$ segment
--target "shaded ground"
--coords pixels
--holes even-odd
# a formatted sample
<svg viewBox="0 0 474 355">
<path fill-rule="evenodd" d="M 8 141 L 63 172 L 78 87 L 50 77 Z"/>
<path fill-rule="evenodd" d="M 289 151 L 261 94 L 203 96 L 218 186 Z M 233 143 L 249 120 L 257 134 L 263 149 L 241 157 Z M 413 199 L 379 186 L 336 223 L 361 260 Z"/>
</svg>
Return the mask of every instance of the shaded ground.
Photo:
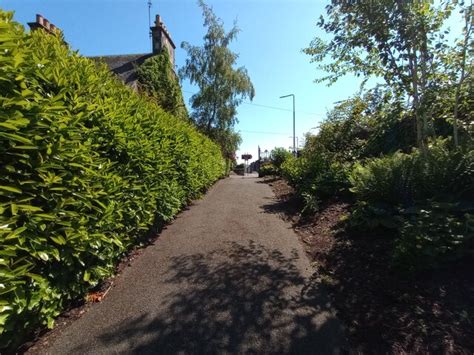
<svg viewBox="0 0 474 355">
<path fill-rule="evenodd" d="M 389 263 L 390 238 L 386 235 L 350 235 L 345 231 L 341 222 L 349 212 L 349 204 L 338 201 L 334 201 L 324 206 L 317 214 L 303 218 L 298 213 L 301 209 L 299 202 L 293 195 L 293 191 L 284 181 L 274 179 L 269 181 L 280 200 L 279 204 L 266 207 L 291 222 L 303 241 L 309 255 L 318 266 L 320 280 L 327 285 L 333 305 L 337 310 L 338 317 L 344 321 L 351 337 L 352 348 L 365 353 L 458 353 L 473 354 L 474 348 L 474 263 L 466 261 L 441 270 L 410 276 L 404 276 L 390 270 Z"/>
<path fill-rule="evenodd" d="M 277 217 L 268 207 L 278 203 L 268 185 L 259 183 L 259 179 L 234 176 L 218 183 L 207 195 L 184 212 L 163 232 L 158 240 L 130 263 L 116 279 L 111 290 L 102 301 L 89 307 L 81 317 L 30 349 L 30 353 L 67 354 L 137 353 L 141 354 L 208 353 L 340 353 L 345 346 L 344 332 L 329 303 L 326 294 L 305 253 L 290 225 Z"/>
</svg>

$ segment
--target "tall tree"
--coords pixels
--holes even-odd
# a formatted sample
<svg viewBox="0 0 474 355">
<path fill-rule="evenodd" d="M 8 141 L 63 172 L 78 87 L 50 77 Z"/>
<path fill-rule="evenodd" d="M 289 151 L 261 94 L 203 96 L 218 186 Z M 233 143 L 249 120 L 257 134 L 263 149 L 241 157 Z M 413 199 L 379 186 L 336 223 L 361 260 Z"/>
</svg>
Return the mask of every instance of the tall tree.
<svg viewBox="0 0 474 355">
<path fill-rule="evenodd" d="M 460 13 L 464 13 L 465 21 L 464 30 L 463 28 L 464 36 L 463 40 L 458 43 L 458 47 L 460 47 L 457 58 L 457 67 L 460 68 L 459 73 L 455 79 L 457 79 L 456 85 L 453 115 L 453 136 L 455 145 L 458 146 L 459 142 L 458 124 L 459 108 L 462 92 L 463 85 L 465 81 L 472 73 L 474 62 L 472 55 L 473 47 L 472 38 L 473 27 L 474 7 L 472 1 L 469 5 L 462 9 Z"/>
<path fill-rule="evenodd" d="M 443 34 L 441 30 L 445 19 L 450 16 L 453 6 L 442 1 L 437 8 L 431 1 L 423 0 L 395 1 L 391 0 L 361 1 L 332 0 L 331 4 L 327 6 L 327 18 L 321 17 L 318 26 L 333 36 L 330 41 L 326 42 L 320 38 L 315 38 L 305 52 L 312 56 L 312 61 L 323 62 L 320 67 L 330 74 L 318 80 L 332 83 L 342 76 L 351 72 L 358 75 L 383 77 L 390 86 L 403 92 L 409 99 L 414 112 L 418 145 L 422 146 L 431 129 L 431 121 L 429 105 L 430 94 L 439 68 L 439 59 L 436 55 L 443 46 Z M 329 58 L 331 62 L 324 62 Z"/>
<path fill-rule="evenodd" d="M 235 23 L 230 31 L 226 32 L 222 20 L 215 15 L 212 9 L 201 0 L 198 1 L 199 5 L 203 11 L 204 25 L 207 29 L 203 46 L 195 46 L 183 41 L 181 46 L 188 54 L 185 65 L 180 69 L 179 74 L 182 79 L 189 79 L 191 83 L 199 86 L 199 92 L 191 96 L 191 104 L 193 111 L 191 116 L 198 128 L 212 138 L 219 142 L 226 142 L 229 136 L 237 145 L 240 140 L 235 137 L 236 133 L 231 130 L 237 121 L 237 107 L 246 98 L 253 99 L 255 92 L 247 71 L 244 67 L 234 68 L 239 55 L 230 50 L 229 46 L 232 41 L 236 39 L 239 30 Z M 221 144 L 225 155 L 234 153 L 227 151 L 230 147 Z"/>
</svg>

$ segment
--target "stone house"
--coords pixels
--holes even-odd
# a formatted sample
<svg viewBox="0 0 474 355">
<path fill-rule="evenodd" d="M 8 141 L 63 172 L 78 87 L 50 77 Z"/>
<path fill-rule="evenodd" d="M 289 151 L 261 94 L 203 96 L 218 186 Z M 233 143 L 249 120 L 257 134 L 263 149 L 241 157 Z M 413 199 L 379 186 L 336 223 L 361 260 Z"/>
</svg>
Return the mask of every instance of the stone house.
<svg viewBox="0 0 474 355">
<path fill-rule="evenodd" d="M 175 49 L 176 47 L 166 27 L 162 21 L 160 15 L 156 15 L 155 26 L 151 27 L 152 47 L 152 53 L 113 55 L 92 57 L 90 58 L 105 63 L 113 73 L 115 73 L 122 81 L 136 90 L 137 90 L 138 86 L 136 71 L 135 69 L 143 63 L 148 58 L 160 53 L 165 49 L 168 51 L 172 68 L 175 69 Z"/>
<path fill-rule="evenodd" d="M 175 45 L 170 34 L 161 19 L 160 15 L 156 15 L 155 24 L 150 29 L 152 41 L 152 53 L 97 56 L 89 57 L 96 61 L 105 63 L 113 73 L 115 73 L 123 82 L 136 90 L 138 89 L 138 84 L 136 72 L 136 68 L 142 64 L 146 59 L 160 53 L 165 49 L 168 51 L 172 68 L 175 69 Z M 43 29 L 49 33 L 53 33 L 59 29 L 38 13 L 35 22 L 28 23 L 32 31 L 33 30 Z"/>
</svg>

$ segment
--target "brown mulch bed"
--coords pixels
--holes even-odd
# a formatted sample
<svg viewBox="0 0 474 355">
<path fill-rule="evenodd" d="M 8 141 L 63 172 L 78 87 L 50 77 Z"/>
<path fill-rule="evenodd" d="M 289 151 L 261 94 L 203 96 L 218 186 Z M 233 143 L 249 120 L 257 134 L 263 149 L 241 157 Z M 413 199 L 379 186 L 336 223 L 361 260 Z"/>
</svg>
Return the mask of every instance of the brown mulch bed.
<svg viewBox="0 0 474 355">
<path fill-rule="evenodd" d="M 307 253 L 317 266 L 320 280 L 326 284 L 339 317 L 345 324 L 351 339 L 353 351 L 365 353 L 449 353 L 474 354 L 474 261 L 466 261 L 448 266 L 443 269 L 411 275 L 404 274 L 392 270 L 390 266 L 391 236 L 382 234 L 355 234 L 346 230 L 343 222 L 350 212 L 350 203 L 343 201 L 332 201 L 322 206 L 316 214 L 305 216 L 300 215 L 302 204 L 295 196 L 292 189 L 283 180 L 274 178 L 268 181 L 279 200 L 278 211 L 283 218 L 291 222 L 305 246 Z"/>
</svg>

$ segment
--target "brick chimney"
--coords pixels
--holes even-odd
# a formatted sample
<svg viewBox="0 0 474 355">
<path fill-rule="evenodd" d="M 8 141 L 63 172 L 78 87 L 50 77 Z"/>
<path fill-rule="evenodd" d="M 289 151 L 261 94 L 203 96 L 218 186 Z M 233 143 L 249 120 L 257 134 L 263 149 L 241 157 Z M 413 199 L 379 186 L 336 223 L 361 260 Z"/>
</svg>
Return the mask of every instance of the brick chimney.
<svg viewBox="0 0 474 355">
<path fill-rule="evenodd" d="M 171 38 L 171 36 L 166 27 L 163 23 L 161 19 L 160 15 L 156 15 L 155 26 L 151 27 L 152 40 L 152 44 L 153 54 L 160 54 L 165 47 L 167 49 L 170 56 L 170 59 L 173 69 L 175 64 L 175 49 L 176 47 Z"/>
<path fill-rule="evenodd" d="M 36 20 L 37 21 L 28 23 L 29 26 L 32 31 L 39 30 L 37 29 L 42 29 L 51 34 L 53 34 L 57 31 L 61 30 L 55 26 L 55 25 L 51 23 L 45 18 L 42 15 L 38 14 L 36 16 Z"/>
</svg>

